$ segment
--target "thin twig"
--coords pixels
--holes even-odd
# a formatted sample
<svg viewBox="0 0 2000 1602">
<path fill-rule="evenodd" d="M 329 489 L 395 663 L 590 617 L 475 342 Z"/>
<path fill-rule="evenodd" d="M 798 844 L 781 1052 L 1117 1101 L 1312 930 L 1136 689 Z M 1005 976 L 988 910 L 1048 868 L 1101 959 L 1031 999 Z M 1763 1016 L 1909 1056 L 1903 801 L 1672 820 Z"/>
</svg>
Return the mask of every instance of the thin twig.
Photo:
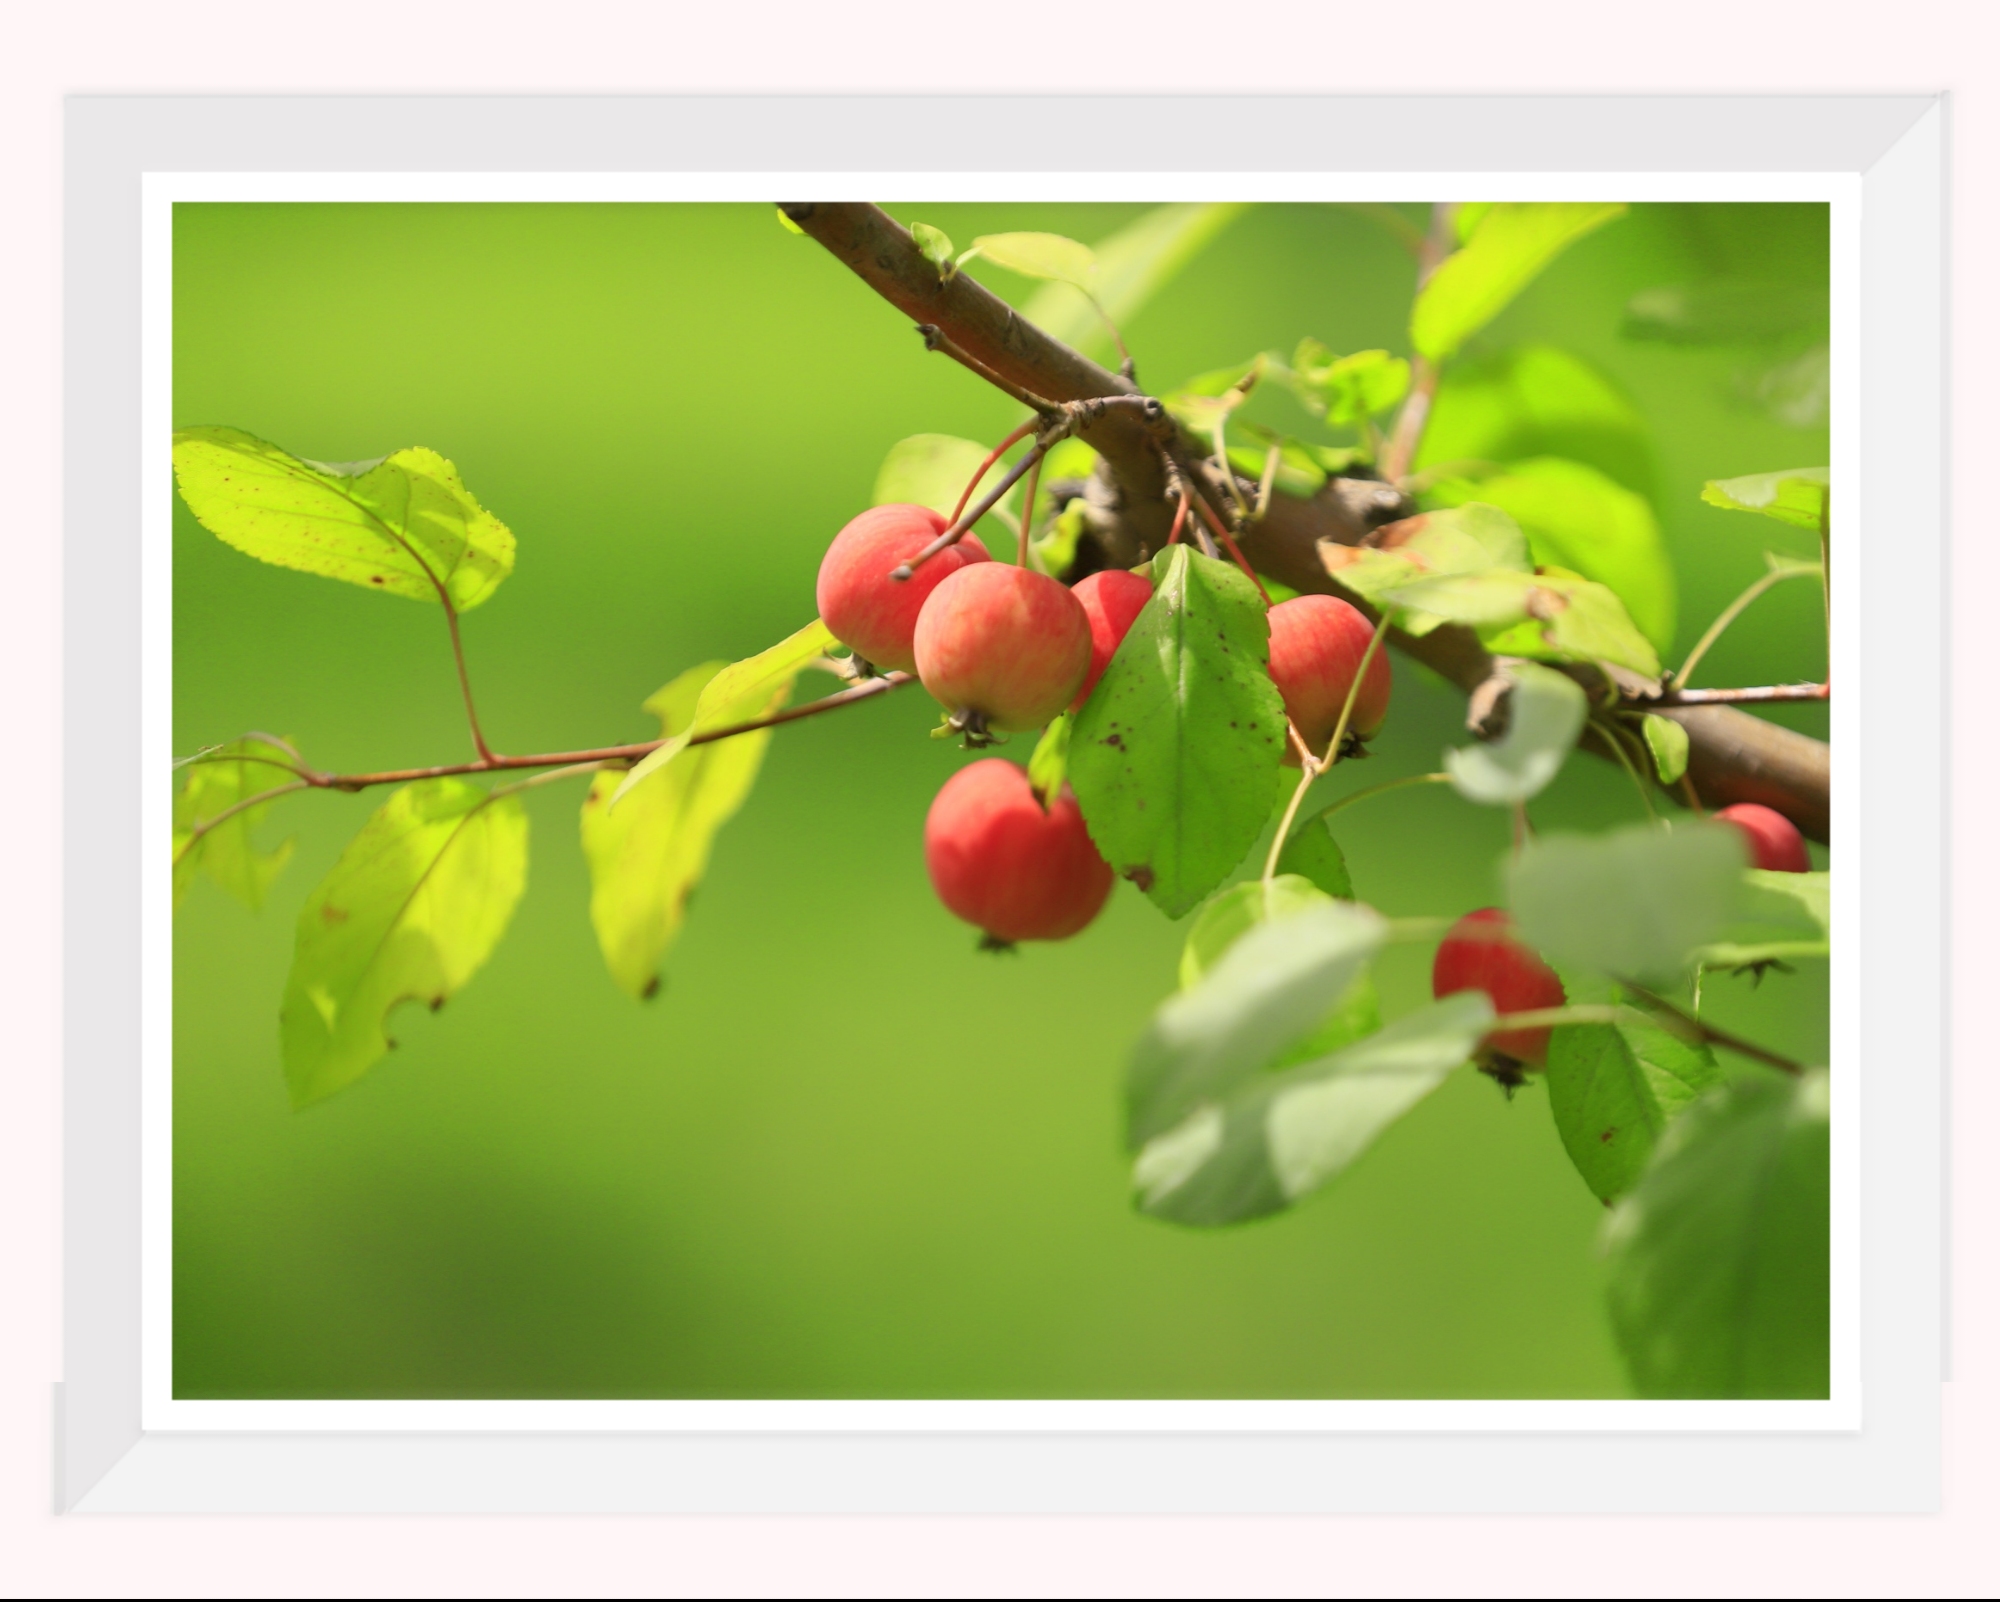
<svg viewBox="0 0 2000 1602">
<path fill-rule="evenodd" d="M 1651 991 L 1628 980 L 1618 979 L 1620 986 L 1678 1021 L 1688 1030 L 1695 1031 L 1701 1041 L 1719 1046 L 1795 1076 L 1806 1071 L 1803 1064 L 1717 1028 Z"/>
<path fill-rule="evenodd" d="M 1167 544 L 1172 545 L 1178 543 L 1190 508 L 1191 500 L 1191 491 L 1184 487 L 1181 491 L 1178 506 L 1169 532 Z"/>
<path fill-rule="evenodd" d="M 1825 683 L 1799 683 L 1797 684 L 1735 688 L 1683 690 L 1676 688 L 1667 689 L 1656 699 L 1643 699 L 1633 702 L 1637 706 L 1674 706 L 1799 703 L 1820 702 L 1830 699 L 1830 686 Z"/>
<path fill-rule="evenodd" d="M 1402 482 L 1416 458 L 1441 377 L 1441 367 L 1429 358 L 1420 354 L 1414 363 L 1411 387 L 1399 412 L 1382 460 L 1382 474 L 1392 485 Z M 1419 295 L 1455 245 L 1456 204 L 1441 201 L 1433 206 L 1430 226 L 1417 255 L 1416 291 Z"/>
<path fill-rule="evenodd" d="M 1697 643 L 1672 681 L 1675 686 L 1685 686 L 1702 658 L 1727 628 L 1747 607 L 1768 590 L 1789 578 L 1804 576 L 1814 571 L 1809 567 L 1776 569 L 1763 575 L 1746 588 L 1714 621 Z"/>
<path fill-rule="evenodd" d="M 305 787 L 353 792 L 385 784 L 411 783 L 433 778 L 588 765 L 630 765 L 667 742 L 659 740 L 581 750 L 518 756 L 497 756 L 479 761 L 354 774 L 310 772 L 295 786 L 283 786 L 261 793 L 266 797 Z M 695 733 L 687 742 L 690 748 L 793 722 L 880 695 L 916 681 L 913 675 L 893 671 L 822 698 L 758 718 Z"/>
<path fill-rule="evenodd" d="M 957 344 L 935 324 L 921 323 L 915 326 L 928 351 L 945 354 L 1021 404 L 1045 416 L 1055 411 L 1055 403 L 1010 381 Z"/>
</svg>

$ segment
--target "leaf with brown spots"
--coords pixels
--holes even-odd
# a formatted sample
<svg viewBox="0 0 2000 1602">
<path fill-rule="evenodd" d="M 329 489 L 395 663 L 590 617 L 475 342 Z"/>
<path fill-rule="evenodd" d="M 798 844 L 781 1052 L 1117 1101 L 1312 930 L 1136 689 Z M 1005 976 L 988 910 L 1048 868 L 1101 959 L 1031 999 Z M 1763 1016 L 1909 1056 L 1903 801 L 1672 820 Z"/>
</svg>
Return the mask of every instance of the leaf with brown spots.
<svg viewBox="0 0 2000 1602">
<path fill-rule="evenodd" d="M 1175 544 L 1153 562 L 1154 594 L 1123 640 L 1087 704 L 1076 717 L 1067 772 L 1098 850 L 1173 918 L 1189 912 L 1239 864 L 1267 824 L 1285 737 L 1284 705 L 1268 674 L 1268 625 L 1262 601 L 1248 579 L 1232 566 Z"/>
</svg>

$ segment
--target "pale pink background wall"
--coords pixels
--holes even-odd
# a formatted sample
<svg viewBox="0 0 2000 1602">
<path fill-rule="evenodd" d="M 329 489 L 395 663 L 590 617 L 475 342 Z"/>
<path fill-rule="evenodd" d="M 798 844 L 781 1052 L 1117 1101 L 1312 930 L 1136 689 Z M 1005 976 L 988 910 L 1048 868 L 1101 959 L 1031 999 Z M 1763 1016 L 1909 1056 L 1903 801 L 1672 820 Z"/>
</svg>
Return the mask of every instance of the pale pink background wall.
<svg viewBox="0 0 2000 1602">
<path fill-rule="evenodd" d="M 2000 1589 L 2000 1251 L 2000 1170 L 1989 1150 L 2000 1116 L 1991 1024 L 1976 1024 L 2000 959 L 2000 931 L 1978 908 L 2000 890 L 1992 799 L 2000 780 L 1974 597 L 2000 595 L 2000 558 L 1988 461 L 1999 424 L 2000 302 L 1992 290 L 2000 249 L 2000 8 L 1987 1 L 1679 0 L 1671 7 L 1575 0 L 1424 0 L 1411 6 L 1270 0 L 1248 12 L 1202 0 L 1071 0 L 1045 7 L 777 0 L 746 6 L 498 0 L 343 0 L 337 5 L 199 8 L 122 0 L 7 6 L 0 60 L 0 152 L 8 230 L 0 255 L 0 424 L 7 484 L 0 534 L 0 669 L 10 770 L 0 793 L 7 866 L 0 903 L 0 1370 L 0 1591 L 9 1594 L 1425 1594 L 1993 1594 Z M 1067 91 L 1950 91 L 1951 95 L 1956 547 L 1956 1004 L 1964 1021 L 1953 1087 L 1955 1383 L 1949 1388 L 1943 1516 L 1854 1520 L 1404 1519 L 536 1519 L 55 1519 L 50 1512 L 50 1382 L 59 1376 L 59 692 L 60 96 L 70 91 Z"/>
</svg>

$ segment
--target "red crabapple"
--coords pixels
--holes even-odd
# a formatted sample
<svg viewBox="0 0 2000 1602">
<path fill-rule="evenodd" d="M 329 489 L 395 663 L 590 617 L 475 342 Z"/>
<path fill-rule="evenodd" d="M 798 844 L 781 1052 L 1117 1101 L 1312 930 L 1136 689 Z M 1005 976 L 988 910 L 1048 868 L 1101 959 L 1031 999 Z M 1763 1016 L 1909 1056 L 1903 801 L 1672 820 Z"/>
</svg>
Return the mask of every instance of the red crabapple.
<svg viewBox="0 0 2000 1602">
<path fill-rule="evenodd" d="M 976 535 L 969 533 L 922 564 L 904 581 L 890 578 L 891 571 L 912 558 L 948 526 L 944 517 L 930 509 L 909 503 L 872 507 L 849 522 L 830 544 L 819 570 L 816 593 L 819 616 L 836 638 L 875 668 L 911 672 L 916 668 L 912 642 L 919 614 L 927 598 L 946 577 L 968 565 L 987 562 L 990 555 Z"/>
<path fill-rule="evenodd" d="M 1517 941 L 1508 914 L 1494 907 L 1471 911 L 1454 924 L 1439 945 L 1434 960 L 1432 982 L 1434 999 L 1470 990 L 1484 991 L 1499 1014 L 1534 1011 L 1563 1006 L 1567 998 L 1560 979 L 1534 951 Z M 1515 1065 L 1545 1068 L 1551 1032 L 1550 1027 L 1497 1031 L 1486 1036 L 1483 1052 L 1505 1059 L 1490 1069 L 1504 1083 L 1519 1082 Z"/>
<path fill-rule="evenodd" d="M 1269 671 L 1283 698 L 1286 712 L 1314 756 L 1324 756 L 1374 628 L 1356 608 L 1336 597 L 1308 593 L 1270 608 Z M 1348 733 L 1364 741 L 1379 730 L 1386 715 L 1391 691 L 1391 668 L 1385 651 L 1378 648 L 1356 697 Z M 1285 763 L 1298 766 L 1298 756 L 1287 742 Z"/>
<path fill-rule="evenodd" d="M 1780 813 L 1756 803 L 1739 803 L 1718 810 L 1713 816 L 1735 825 L 1745 838 L 1755 867 L 1764 870 L 1803 873 L 1810 871 L 1810 863 L 1804 841 L 1798 829 Z"/>
<path fill-rule="evenodd" d="M 989 562 L 961 567 L 935 588 L 918 618 L 913 645 L 917 672 L 927 690 L 952 713 L 952 722 L 976 740 L 989 731 L 1020 732 L 1043 726 L 1070 704 L 1091 663 L 1093 633 L 1082 603 L 1059 581 L 1024 568 Z"/>
<path fill-rule="evenodd" d="M 990 757 L 964 766 L 943 785 L 931 805 L 925 824 L 925 863 L 938 896 L 950 912 L 985 931 L 989 944 L 1004 945 L 1027 939 L 1058 940 L 1076 934 L 1091 922 L 1104 905 L 1113 883 L 1113 872 L 1090 840 L 1079 808 L 1067 788 L 1045 808 L 1020 766 Z"/>
<path fill-rule="evenodd" d="M 1153 593 L 1150 581 L 1140 574 L 1121 569 L 1106 569 L 1089 575 L 1072 587 L 1072 593 L 1084 608 L 1091 631 L 1091 661 L 1086 677 L 1070 709 L 1079 711 L 1099 681 L 1110 659 Z"/>
</svg>

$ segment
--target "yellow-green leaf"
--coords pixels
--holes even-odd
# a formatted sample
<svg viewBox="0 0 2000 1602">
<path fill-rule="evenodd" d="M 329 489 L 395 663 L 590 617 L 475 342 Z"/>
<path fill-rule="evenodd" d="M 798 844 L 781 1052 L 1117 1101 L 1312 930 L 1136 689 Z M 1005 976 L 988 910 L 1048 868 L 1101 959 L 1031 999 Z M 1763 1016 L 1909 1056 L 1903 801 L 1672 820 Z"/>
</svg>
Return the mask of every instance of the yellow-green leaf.
<svg viewBox="0 0 2000 1602">
<path fill-rule="evenodd" d="M 1012 232 L 980 236 L 974 240 L 973 248 L 962 261 L 978 255 L 1002 267 L 1030 277 L 1067 282 L 1086 289 L 1093 289 L 1097 266 L 1096 256 L 1087 246 L 1063 236 L 1041 232 Z"/>
<path fill-rule="evenodd" d="M 418 600 L 435 601 L 441 584 L 458 610 L 467 611 L 489 597 L 514 566 L 515 536 L 464 487 L 453 464 L 432 450 L 415 446 L 371 462 L 331 464 L 309 461 L 232 427 L 195 427 L 176 432 L 172 459 L 182 498 L 198 521 L 222 540 L 258 560 Z"/>
<path fill-rule="evenodd" d="M 1570 569 L 1613 590 L 1654 647 L 1665 648 L 1673 639 L 1677 607 L 1675 576 L 1660 526 L 1648 501 L 1587 464 L 1554 457 L 1540 457 L 1510 465 L 1496 475 L 1476 480 L 1452 479 L 1433 486 L 1432 497 L 1448 505 L 1474 499 L 1501 507 L 1522 526 L 1537 563 Z"/>
<path fill-rule="evenodd" d="M 1543 203 L 1495 203 L 1479 217 L 1462 247 L 1444 260 L 1419 294 L 1412 311 L 1411 338 L 1417 352 L 1434 360 L 1445 360 L 1503 310 L 1556 256 L 1581 237 L 1619 216 L 1627 209 L 1623 203 Z"/>
<path fill-rule="evenodd" d="M 1134 315 L 1234 218 L 1248 208 L 1245 203 L 1174 203 L 1155 208 L 1095 246 L 1096 269 L 1090 288 L 1104 316 L 1121 325 Z M 1061 287 L 1039 289 L 1023 308 L 1023 317 L 1043 330 L 1091 355 L 1108 351 L 1113 344 L 1103 319 L 1087 301 Z"/>
<path fill-rule="evenodd" d="M 664 730 L 667 739 L 613 786 L 606 808 L 612 807 L 682 755 L 694 735 L 748 721 L 782 704 L 797 676 L 814 659 L 823 656 L 838 643 L 822 621 L 817 620 L 763 652 L 724 667 L 707 679 L 692 716 L 683 727 Z M 682 675 L 644 704 L 646 709 L 661 717 L 664 725 L 675 702 L 664 699 L 690 675 Z"/>
<path fill-rule="evenodd" d="M 1829 501 L 1829 468 L 1820 467 L 1788 470 L 1707 482 L 1702 492 L 1703 502 L 1724 508 L 1758 512 L 1783 523 L 1818 531 L 1824 528 Z"/>
<path fill-rule="evenodd" d="M 173 836 L 173 879 L 175 907 L 179 905 L 197 870 L 204 870 L 219 886 L 254 911 L 260 909 L 269 886 L 291 857 L 295 842 L 288 839 L 267 853 L 256 848 L 251 835 L 269 807 L 251 805 L 197 836 L 201 824 L 256 796 L 296 781 L 286 765 L 294 760 L 286 750 L 261 740 L 247 737 L 203 752 L 184 765 L 185 782 L 175 801 Z"/>
<path fill-rule="evenodd" d="M 526 884 L 528 823 L 518 800 L 452 777 L 399 788 L 366 823 L 300 913 L 294 959 L 281 1008 L 281 1044 L 286 1078 L 295 1107 L 319 1100 L 359 1078 L 393 1044 L 384 1031 L 389 1014 L 404 1001 L 420 1000 L 435 1010 L 467 983 L 497 947 Z"/>
<path fill-rule="evenodd" d="M 597 776 L 581 808 L 581 838 L 592 881 L 591 919 L 610 973 L 622 989 L 641 1000 L 657 990 L 659 965 L 683 924 L 689 895 L 705 872 L 716 833 L 747 799 L 771 733 L 759 730 L 689 749 L 665 773 L 611 810 L 620 776 L 608 773 Z M 667 737 L 691 733 L 712 688 L 732 669 L 714 661 L 685 672 L 645 702 Z M 791 677 L 751 682 L 736 699 L 709 705 L 719 722 L 742 721 L 775 710 L 789 692 Z"/>
</svg>

